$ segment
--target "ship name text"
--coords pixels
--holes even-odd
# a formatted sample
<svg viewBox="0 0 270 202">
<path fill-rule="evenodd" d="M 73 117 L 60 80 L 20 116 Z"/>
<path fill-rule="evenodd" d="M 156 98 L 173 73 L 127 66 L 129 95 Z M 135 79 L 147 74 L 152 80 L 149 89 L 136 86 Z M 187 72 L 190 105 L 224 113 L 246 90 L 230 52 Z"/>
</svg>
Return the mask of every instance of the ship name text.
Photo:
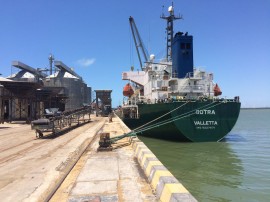
<svg viewBox="0 0 270 202">
<path fill-rule="evenodd" d="M 217 121 L 194 121 L 195 126 L 214 126 L 218 125 Z"/>
<path fill-rule="evenodd" d="M 205 114 L 210 115 L 215 115 L 215 110 L 196 110 L 196 114 L 205 115 Z"/>
</svg>

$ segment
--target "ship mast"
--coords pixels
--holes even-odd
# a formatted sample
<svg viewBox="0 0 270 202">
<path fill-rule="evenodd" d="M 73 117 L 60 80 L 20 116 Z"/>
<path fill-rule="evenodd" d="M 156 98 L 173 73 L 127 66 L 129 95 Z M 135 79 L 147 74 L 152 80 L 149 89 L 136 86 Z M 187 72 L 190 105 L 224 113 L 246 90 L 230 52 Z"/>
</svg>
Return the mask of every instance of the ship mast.
<svg viewBox="0 0 270 202">
<path fill-rule="evenodd" d="M 170 14 L 169 16 L 165 16 L 163 12 L 162 15 L 160 18 L 167 20 L 167 25 L 166 29 L 167 33 L 167 48 L 166 59 L 167 61 L 171 61 L 172 59 L 172 51 L 171 46 L 172 48 L 173 34 L 173 21 L 175 20 L 182 19 L 182 16 L 175 16 L 174 13 L 174 9 L 173 4 L 172 2 L 172 7 L 171 5 L 168 9 L 168 11 Z"/>
</svg>

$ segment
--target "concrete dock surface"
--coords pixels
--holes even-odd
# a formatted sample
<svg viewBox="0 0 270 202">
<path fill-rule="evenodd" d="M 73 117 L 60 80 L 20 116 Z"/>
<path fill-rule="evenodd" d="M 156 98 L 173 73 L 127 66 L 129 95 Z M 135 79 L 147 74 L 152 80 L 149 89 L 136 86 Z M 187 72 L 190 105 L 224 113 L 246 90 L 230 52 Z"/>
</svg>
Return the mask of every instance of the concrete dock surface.
<svg viewBox="0 0 270 202">
<path fill-rule="evenodd" d="M 6 123 L 0 125 L 0 197 L 1 201 L 44 201 L 49 193 L 50 193 L 66 174 L 85 149 L 91 142 L 95 136 L 95 135 L 103 126 L 106 120 L 105 118 L 97 118 L 93 117 L 91 122 L 87 123 L 64 134 L 59 136 L 50 137 L 45 137 L 42 139 L 36 139 L 35 132 L 31 130 L 30 124 L 10 124 Z"/>
<path fill-rule="evenodd" d="M 130 131 L 118 117 L 114 117 L 111 123 L 107 117 L 96 117 L 91 114 L 91 121 L 63 134 L 56 136 L 47 136 L 39 140 L 35 136 L 35 132 L 30 129 L 30 125 L 24 124 L 0 124 L 0 195 L 1 201 L 66 201 L 70 202 L 113 201 L 197 201 L 192 196 L 171 174 L 145 145 L 137 139 L 124 138 L 113 145 L 114 150 L 97 152 L 99 137 L 100 133 L 108 132 L 113 137 L 121 135 Z"/>
<path fill-rule="evenodd" d="M 97 152 L 98 145 L 98 141 L 91 145 L 82 157 L 82 161 L 77 164 L 74 169 L 67 178 L 51 200 L 52 201 L 59 201 L 59 199 L 72 202 L 83 201 L 158 201 L 153 193 L 152 189 L 147 180 L 134 155 L 131 143 L 128 138 L 124 138 L 112 147 L 116 148 L 112 151 L 107 151 Z M 121 135 L 128 130 L 122 126 L 118 118 L 113 118 L 113 123 L 106 122 L 103 128 L 102 132 L 109 132 L 112 137 Z M 78 170 L 81 166 L 81 170 L 79 173 Z"/>
</svg>

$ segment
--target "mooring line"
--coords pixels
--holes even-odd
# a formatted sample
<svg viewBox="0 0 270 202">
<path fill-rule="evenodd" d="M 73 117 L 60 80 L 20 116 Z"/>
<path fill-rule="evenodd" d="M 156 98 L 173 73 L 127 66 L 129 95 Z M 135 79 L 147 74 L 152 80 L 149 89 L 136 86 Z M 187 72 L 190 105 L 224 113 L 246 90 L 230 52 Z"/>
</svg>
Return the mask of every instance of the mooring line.
<svg viewBox="0 0 270 202">
<path fill-rule="evenodd" d="M 141 130 L 136 130 L 136 129 L 131 132 L 140 133 L 141 133 L 145 131 L 149 130 L 153 128 L 168 124 L 169 123 L 173 122 L 192 115 L 195 114 L 196 110 L 198 110 L 202 108 L 203 108 L 205 109 L 201 109 L 204 110 L 209 109 L 221 104 L 223 103 L 221 102 L 217 103 L 218 104 L 214 103 L 213 107 L 212 105 L 213 103 L 211 103 L 204 106 L 198 108 L 185 113 L 172 118 L 170 118 L 166 120 L 159 122 L 144 128 L 139 129 Z M 173 110 L 167 113 L 167 114 L 173 111 Z M 205 106 L 207 106 L 208 107 L 204 108 Z M 159 116 L 158 120 L 160 118 Z M 211 105 L 209 106 L 208 106 L 207 105 Z"/>
<path fill-rule="evenodd" d="M 189 102 L 187 102 L 182 105 L 174 109 L 159 117 L 143 125 L 138 127 L 139 128 L 134 129 L 134 131 L 144 127 L 145 126 L 163 117 L 178 109 L 187 104 Z"/>
</svg>

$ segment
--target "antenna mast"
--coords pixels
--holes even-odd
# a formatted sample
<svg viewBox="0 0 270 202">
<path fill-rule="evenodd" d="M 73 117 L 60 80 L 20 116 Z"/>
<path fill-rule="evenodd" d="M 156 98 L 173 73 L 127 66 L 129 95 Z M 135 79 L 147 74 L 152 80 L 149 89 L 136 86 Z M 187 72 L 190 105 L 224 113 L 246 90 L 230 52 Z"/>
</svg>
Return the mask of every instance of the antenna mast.
<svg viewBox="0 0 270 202">
<path fill-rule="evenodd" d="M 174 20 L 183 19 L 182 16 L 175 16 L 174 13 L 174 7 L 172 2 L 172 7 L 171 5 L 168 9 L 168 11 L 170 14 L 169 16 L 165 16 L 163 12 L 162 15 L 160 18 L 165 19 L 167 21 L 167 25 L 166 29 L 167 33 L 167 53 L 166 57 L 167 61 L 171 61 L 172 59 L 172 51 L 171 46 L 172 48 L 173 34 L 173 22 Z"/>
</svg>

